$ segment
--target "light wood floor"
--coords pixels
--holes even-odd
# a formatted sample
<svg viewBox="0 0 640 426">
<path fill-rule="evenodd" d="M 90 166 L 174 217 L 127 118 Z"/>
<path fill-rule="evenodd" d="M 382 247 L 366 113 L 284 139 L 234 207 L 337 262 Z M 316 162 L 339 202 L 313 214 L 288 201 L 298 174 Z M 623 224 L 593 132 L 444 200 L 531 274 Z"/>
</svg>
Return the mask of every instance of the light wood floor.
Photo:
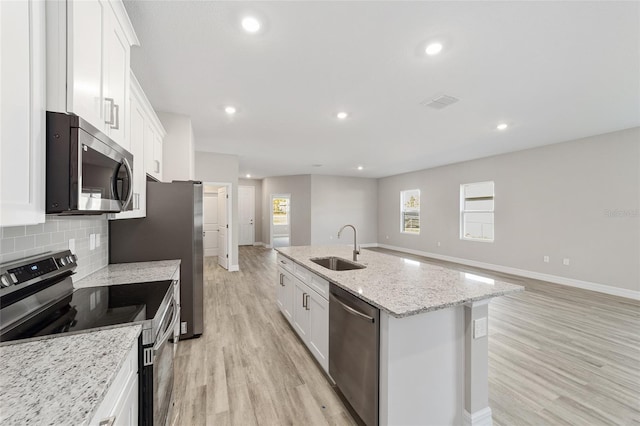
<svg viewBox="0 0 640 426">
<path fill-rule="evenodd" d="M 567 287 L 379 249 L 374 250 L 439 264 L 521 284 L 527 288 L 525 292 L 495 299 L 490 303 L 489 374 L 490 401 L 495 425 L 640 425 L 640 304 L 630 300 Z M 227 272 L 210 260 L 205 262 L 205 321 L 202 338 L 180 342 L 176 362 L 174 393 L 176 399 L 172 425 L 294 425 L 354 424 L 353 420 L 309 354 L 279 312 L 275 303 L 275 251 L 258 247 L 240 247 L 240 272 Z"/>
</svg>

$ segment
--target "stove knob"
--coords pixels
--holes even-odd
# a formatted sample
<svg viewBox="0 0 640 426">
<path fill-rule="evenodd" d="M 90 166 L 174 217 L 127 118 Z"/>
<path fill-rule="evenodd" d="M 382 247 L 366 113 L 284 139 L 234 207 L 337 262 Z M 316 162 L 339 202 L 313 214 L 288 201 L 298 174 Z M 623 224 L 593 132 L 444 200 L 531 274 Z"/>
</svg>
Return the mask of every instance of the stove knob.
<svg viewBox="0 0 640 426">
<path fill-rule="evenodd" d="M 11 279 L 11 280 L 14 284 L 18 282 L 18 280 L 15 274 L 14 273 L 10 273 L 9 275 Z"/>
<path fill-rule="evenodd" d="M 7 276 L 3 275 L 0 278 L 0 285 L 3 287 L 9 287 L 11 284 L 8 279 Z"/>
<path fill-rule="evenodd" d="M 64 266 L 68 263 L 67 262 L 65 258 L 60 258 L 59 260 L 61 265 Z"/>
</svg>

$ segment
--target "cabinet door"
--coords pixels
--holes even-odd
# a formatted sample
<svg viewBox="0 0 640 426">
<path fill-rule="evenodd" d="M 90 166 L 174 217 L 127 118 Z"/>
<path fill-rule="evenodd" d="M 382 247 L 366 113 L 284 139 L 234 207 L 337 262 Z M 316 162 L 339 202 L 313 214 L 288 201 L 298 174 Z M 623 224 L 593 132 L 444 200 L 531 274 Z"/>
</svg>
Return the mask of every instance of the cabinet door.
<svg viewBox="0 0 640 426">
<path fill-rule="evenodd" d="M 103 38 L 106 12 L 110 4 L 100 0 L 87 0 L 85 1 L 67 1 L 67 8 L 69 27 L 69 31 L 67 51 L 69 55 L 67 77 L 67 111 L 72 112 L 82 117 L 102 132 L 106 130 L 104 118 L 103 89 Z"/>
<path fill-rule="evenodd" d="M 9 226 L 41 223 L 45 221 L 44 207 L 45 169 L 45 44 L 44 33 L 45 29 L 44 2 L 36 1 L 8 2 L 0 1 L 0 93 L 0 166 L 0 226 Z"/>
<path fill-rule="evenodd" d="M 138 375 L 136 375 L 129 382 L 119 401 L 113 414 L 115 418 L 115 425 L 136 425 L 138 421 L 139 400 L 138 395 Z"/>
<path fill-rule="evenodd" d="M 277 305 L 280 310 L 284 315 L 285 312 L 285 290 L 284 277 L 284 273 L 281 268 L 278 268 L 277 274 L 276 293 L 276 299 Z"/>
<path fill-rule="evenodd" d="M 156 134 L 154 142 L 154 169 L 156 177 L 158 180 L 162 181 L 163 171 L 163 144 L 161 136 L 158 134 Z"/>
<path fill-rule="evenodd" d="M 280 292 L 281 290 L 279 301 L 280 299 L 281 310 L 286 319 L 291 323 L 293 323 L 293 308 L 294 284 L 294 280 L 291 275 L 284 271 L 279 268 L 279 272 L 282 273 L 282 285 L 278 284 L 281 287 Z"/>
<path fill-rule="evenodd" d="M 307 286 L 298 279 L 291 277 L 294 285 L 293 310 L 293 325 L 295 330 L 303 341 L 308 345 L 309 321 L 309 313 L 307 305 L 309 298 L 309 291 Z"/>
<path fill-rule="evenodd" d="M 328 372 L 328 361 L 329 307 L 329 302 L 314 291 L 308 289 L 308 305 L 309 311 L 308 346 L 311 351 L 325 371 Z"/>
<path fill-rule="evenodd" d="M 126 132 L 127 122 L 127 104 L 129 89 L 129 63 L 130 47 L 120 24 L 117 20 L 111 9 L 105 14 L 104 51 L 104 97 L 106 132 L 113 140 L 126 149 L 130 150 Z"/>
<path fill-rule="evenodd" d="M 146 124 L 145 113 L 143 108 L 139 101 L 135 96 L 131 96 L 129 111 L 130 111 L 129 126 L 130 133 L 128 138 L 131 146 L 130 150 L 133 155 L 133 189 L 134 193 L 132 198 L 133 210 L 120 213 L 113 215 L 113 219 L 142 218 L 146 216 L 146 177 L 144 159 L 145 128 Z"/>
</svg>

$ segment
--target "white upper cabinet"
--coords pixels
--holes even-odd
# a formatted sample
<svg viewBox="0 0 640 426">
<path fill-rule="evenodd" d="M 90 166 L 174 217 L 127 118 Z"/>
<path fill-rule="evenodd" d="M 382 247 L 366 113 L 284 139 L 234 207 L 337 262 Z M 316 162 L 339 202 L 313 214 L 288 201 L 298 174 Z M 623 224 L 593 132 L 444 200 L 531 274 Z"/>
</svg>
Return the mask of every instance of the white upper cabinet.
<svg viewBox="0 0 640 426">
<path fill-rule="evenodd" d="M 128 139 L 129 99 L 130 47 L 139 43 L 121 0 L 68 0 L 47 2 L 47 109 L 51 111 L 76 113 L 126 149 L 131 149 Z"/>
<path fill-rule="evenodd" d="M 0 204 L 0 226 L 11 226 L 41 223 L 45 222 L 45 18 L 45 2 L 34 0 L 32 1 L 0 1 Z"/>
<path fill-rule="evenodd" d="M 133 169 L 133 210 L 112 215 L 111 219 L 141 218 L 146 216 L 146 183 L 148 170 L 147 168 L 148 158 L 153 159 L 153 152 L 147 153 L 148 140 L 154 143 L 156 139 L 162 141 L 165 131 L 134 74 L 130 73 L 131 87 L 130 91 L 129 120 L 129 133 L 130 151 L 134 156 Z"/>
</svg>

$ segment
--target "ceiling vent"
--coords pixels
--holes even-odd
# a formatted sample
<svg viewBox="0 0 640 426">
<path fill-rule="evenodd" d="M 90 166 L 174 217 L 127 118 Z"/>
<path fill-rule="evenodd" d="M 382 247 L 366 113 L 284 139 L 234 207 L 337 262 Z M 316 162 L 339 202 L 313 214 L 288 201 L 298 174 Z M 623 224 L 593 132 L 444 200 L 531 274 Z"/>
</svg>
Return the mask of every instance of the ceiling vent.
<svg viewBox="0 0 640 426">
<path fill-rule="evenodd" d="M 459 101 L 460 100 L 452 96 L 446 95 L 442 95 L 435 98 L 421 102 L 421 105 L 430 107 L 436 109 L 443 109 Z"/>
</svg>

